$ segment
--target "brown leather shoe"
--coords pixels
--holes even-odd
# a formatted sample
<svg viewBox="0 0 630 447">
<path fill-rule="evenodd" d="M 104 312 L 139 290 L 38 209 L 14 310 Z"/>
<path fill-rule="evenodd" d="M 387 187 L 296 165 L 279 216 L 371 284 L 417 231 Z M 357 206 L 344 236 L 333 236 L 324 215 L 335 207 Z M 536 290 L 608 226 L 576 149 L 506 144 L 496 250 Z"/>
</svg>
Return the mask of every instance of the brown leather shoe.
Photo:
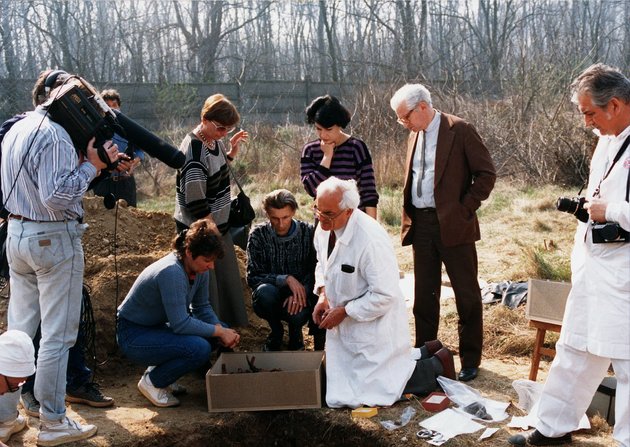
<svg viewBox="0 0 630 447">
<path fill-rule="evenodd" d="M 426 341 L 424 345 L 427 349 L 430 355 L 433 355 L 438 351 L 443 348 L 443 344 L 438 340 L 434 340 L 430 341 Z"/>
<path fill-rule="evenodd" d="M 435 352 L 434 356 L 437 357 L 442 365 L 443 371 L 441 375 L 450 379 L 456 380 L 456 376 L 455 371 L 454 362 L 452 353 L 446 348 L 442 348 Z"/>
</svg>

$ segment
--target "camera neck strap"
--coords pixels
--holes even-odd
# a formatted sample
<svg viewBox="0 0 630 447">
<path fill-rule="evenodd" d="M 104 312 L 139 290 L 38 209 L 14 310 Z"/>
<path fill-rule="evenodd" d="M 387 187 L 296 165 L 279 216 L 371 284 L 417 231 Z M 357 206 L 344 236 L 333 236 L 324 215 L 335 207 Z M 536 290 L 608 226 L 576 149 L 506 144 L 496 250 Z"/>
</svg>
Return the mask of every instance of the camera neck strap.
<svg viewBox="0 0 630 447">
<path fill-rule="evenodd" d="M 598 197 L 600 194 L 600 190 L 601 184 L 608 176 L 617 162 L 619 161 L 622 155 L 630 143 L 630 135 L 628 135 L 619 149 L 612 162 L 605 174 L 599 182 L 598 185 L 594 191 L 593 197 Z M 628 171 L 628 177 L 626 187 L 626 193 L 625 197 L 626 201 L 629 201 L 630 187 L 630 168 Z"/>
</svg>

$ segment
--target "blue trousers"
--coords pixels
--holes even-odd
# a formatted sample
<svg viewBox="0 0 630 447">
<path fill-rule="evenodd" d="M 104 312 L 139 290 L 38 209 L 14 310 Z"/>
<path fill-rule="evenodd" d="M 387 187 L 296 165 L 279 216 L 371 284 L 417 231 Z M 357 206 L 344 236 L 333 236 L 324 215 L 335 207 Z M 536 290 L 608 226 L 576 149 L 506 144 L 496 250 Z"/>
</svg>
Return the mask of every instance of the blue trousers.
<svg viewBox="0 0 630 447">
<path fill-rule="evenodd" d="M 283 331 L 282 321 L 286 321 L 289 326 L 290 338 L 296 335 L 307 322 L 312 312 L 311 306 L 306 307 L 296 314 L 290 315 L 283 303 L 292 293 L 288 286 L 279 288 L 270 284 L 260 284 L 252 294 L 253 308 L 256 314 L 261 318 L 265 319 L 270 325 L 272 337 L 282 338 Z"/>
<path fill-rule="evenodd" d="M 117 324 L 117 342 L 124 355 L 133 362 L 145 366 L 156 366 L 149 374 L 151 381 L 155 387 L 164 388 L 170 385 L 187 373 L 194 371 L 208 364 L 212 350 L 211 341 L 200 336 L 176 334 L 167 325 L 151 326 L 145 326 L 139 325 L 123 318 L 119 318 Z"/>
</svg>

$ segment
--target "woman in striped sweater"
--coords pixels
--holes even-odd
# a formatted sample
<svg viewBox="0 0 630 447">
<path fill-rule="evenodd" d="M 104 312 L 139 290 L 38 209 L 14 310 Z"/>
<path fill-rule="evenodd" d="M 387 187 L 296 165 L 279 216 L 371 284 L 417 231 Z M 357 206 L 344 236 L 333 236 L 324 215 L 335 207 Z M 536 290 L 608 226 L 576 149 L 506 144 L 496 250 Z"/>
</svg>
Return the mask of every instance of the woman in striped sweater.
<svg viewBox="0 0 630 447">
<path fill-rule="evenodd" d="M 361 140 L 343 131 L 351 120 L 351 114 L 339 101 L 335 96 L 325 95 L 315 99 L 306 109 L 307 123 L 313 124 L 320 138 L 306 144 L 302 150 L 301 165 L 301 179 L 307 193 L 314 198 L 316 194 L 317 186 L 323 181 L 333 176 L 343 179 L 354 179 L 357 183 L 360 195 L 359 209 L 376 219 L 379 195 L 376 190 L 376 185 L 371 155 L 365 143 Z"/>
<path fill-rule="evenodd" d="M 203 218 L 211 220 L 221 232 L 226 256 L 216 261 L 214 271 L 210 271 L 210 300 L 213 308 L 221 320 L 232 326 L 246 326 L 248 321 L 240 275 L 233 242 L 230 235 L 228 222 L 231 202 L 229 170 L 227 164 L 236 158 L 239 150 L 239 143 L 246 141 L 249 134 L 243 130 L 236 132 L 230 139 L 230 146 L 227 150 L 222 140 L 234 131 L 240 120 L 240 116 L 234 105 L 224 95 L 216 94 L 207 98 L 201 112 L 201 122 L 194 130 L 185 136 L 179 148 L 186 156 L 186 164 L 177 172 L 176 183 L 176 199 L 174 215 L 178 232 L 188 228 L 195 221 Z"/>
</svg>

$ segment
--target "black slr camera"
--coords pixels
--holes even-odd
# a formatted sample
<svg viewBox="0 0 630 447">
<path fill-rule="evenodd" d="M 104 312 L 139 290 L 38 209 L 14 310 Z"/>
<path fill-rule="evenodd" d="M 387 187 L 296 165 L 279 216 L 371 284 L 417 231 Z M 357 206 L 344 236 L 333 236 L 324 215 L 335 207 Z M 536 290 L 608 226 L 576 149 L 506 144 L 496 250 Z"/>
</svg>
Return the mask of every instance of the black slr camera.
<svg viewBox="0 0 630 447">
<path fill-rule="evenodd" d="M 619 224 L 613 222 L 597 223 L 592 223 L 592 237 L 593 243 L 630 242 L 630 233 L 619 226 Z M 584 207 L 586 200 L 584 197 L 578 197 L 572 198 L 560 197 L 557 201 L 556 206 L 558 210 L 572 214 L 581 221 L 585 223 L 589 221 L 589 215 L 587 211 Z"/>
<path fill-rule="evenodd" d="M 576 218 L 582 222 L 586 223 L 589 219 L 588 211 L 583 207 L 586 201 L 585 197 L 575 197 L 573 198 L 559 197 L 556 204 L 556 207 L 558 211 L 566 212 L 575 215 Z"/>
</svg>

